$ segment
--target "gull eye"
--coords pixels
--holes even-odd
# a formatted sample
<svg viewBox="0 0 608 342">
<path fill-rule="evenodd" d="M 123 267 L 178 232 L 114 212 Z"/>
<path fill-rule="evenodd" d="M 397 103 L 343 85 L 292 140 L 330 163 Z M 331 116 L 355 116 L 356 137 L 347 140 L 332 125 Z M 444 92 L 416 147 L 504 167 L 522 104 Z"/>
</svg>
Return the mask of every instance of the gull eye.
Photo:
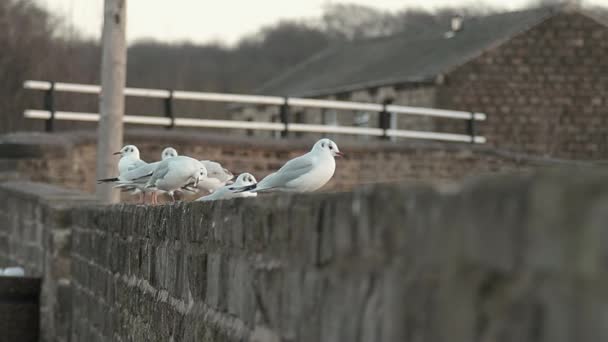
<svg viewBox="0 0 608 342">
<path fill-rule="evenodd" d="M 332 150 L 333 150 L 333 146 L 331 145 L 329 145 L 329 149 Z"/>
</svg>

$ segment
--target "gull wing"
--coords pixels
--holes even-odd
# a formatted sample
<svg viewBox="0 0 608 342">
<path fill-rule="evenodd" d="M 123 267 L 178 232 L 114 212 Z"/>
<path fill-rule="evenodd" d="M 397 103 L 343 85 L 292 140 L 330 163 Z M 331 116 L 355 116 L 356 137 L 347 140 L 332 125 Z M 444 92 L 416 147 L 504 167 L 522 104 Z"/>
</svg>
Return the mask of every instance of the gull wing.
<svg viewBox="0 0 608 342">
<path fill-rule="evenodd" d="M 162 179 L 169 171 L 169 165 L 171 161 L 172 158 L 169 158 L 164 161 L 160 162 L 153 172 L 151 176 L 147 182 L 147 184 L 154 186 L 157 180 Z"/>
<path fill-rule="evenodd" d="M 140 167 L 130 171 L 124 174 L 119 177 L 119 183 L 123 184 L 126 183 L 146 183 L 148 179 L 153 173 L 160 163 L 161 162 L 153 162 L 155 163 L 145 164 Z"/>
<path fill-rule="evenodd" d="M 234 177 L 232 173 L 226 169 L 222 167 L 219 163 L 212 161 L 204 160 L 199 161 L 203 164 L 207 171 L 207 178 L 215 178 L 219 180 L 224 183 Z"/>
<path fill-rule="evenodd" d="M 144 166 L 149 164 L 142 160 L 137 160 L 128 166 L 127 171 L 128 172 L 129 172 Z"/>
<path fill-rule="evenodd" d="M 308 154 L 292 159 L 285 164 L 276 172 L 268 176 L 258 183 L 257 188 L 260 190 L 285 186 L 288 182 L 292 181 L 309 172 L 314 168 L 313 158 Z"/>
</svg>

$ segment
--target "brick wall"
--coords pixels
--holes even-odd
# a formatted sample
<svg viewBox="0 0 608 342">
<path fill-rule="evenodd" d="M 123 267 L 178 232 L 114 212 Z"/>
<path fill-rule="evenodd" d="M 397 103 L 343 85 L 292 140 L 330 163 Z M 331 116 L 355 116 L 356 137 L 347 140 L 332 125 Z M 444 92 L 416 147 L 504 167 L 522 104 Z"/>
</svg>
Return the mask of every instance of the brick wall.
<svg viewBox="0 0 608 342">
<path fill-rule="evenodd" d="M 479 111 L 489 114 L 487 122 L 481 125 L 480 131 L 487 137 L 490 145 L 540 155 L 549 155 L 561 158 L 591 159 L 606 158 L 608 154 L 608 108 L 605 97 L 608 90 L 608 28 L 583 14 L 563 12 L 497 47 L 486 51 L 478 57 L 447 74 L 445 84 L 438 87 L 437 107 Z M 442 124 L 444 130 L 454 130 L 453 125 Z"/>
<path fill-rule="evenodd" d="M 419 142 L 404 142 L 396 143 L 376 141 L 356 142 L 335 138 L 341 149 L 348 156 L 337 161 L 336 175 L 324 190 L 347 190 L 364 183 L 411 180 L 457 181 L 466 176 L 484 173 L 522 170 L 566 164 L 577 164 L 577 162 L 527 156 L 485 147 L 466 144 Z M 135 144 L 141 149 L 143 160 L 158 161 L 162 148 L 173 145 L 180 153 L 203 159 L 217 160 L 234 173 L 251 172 L 259 179 L 276 170 L 286 161 L 308 151 L 316 139 L 297 139 L 281 140 L 224 136 L 181 132 L 153 131 L 132 131 L 125 139 L 125 143 Z M 3 172 L 15 178 L 26 178 L 36 181 L 52 183 L 93 193 L 95 186 L 95 146 L 94 133 L 67 133 L 54 135 L 39 135 L 34 139 L 27 134 L 0 143 L 0 165 L 0 180 Z"/>
<path fill-rule="evenodd" d="M 43 278 L 41 298 L 41 317 L 42 341 L 68 341 L 71 306 L 70 277 L 70 259 L 71 209 L 75 206 L 93 202 L 91 196 L 75 191 L 46 184 L 16 181 L 16 182 L 0 183 L 0 268 L 11 266 L 23 266 L 28 276 Z"/>
</svg>

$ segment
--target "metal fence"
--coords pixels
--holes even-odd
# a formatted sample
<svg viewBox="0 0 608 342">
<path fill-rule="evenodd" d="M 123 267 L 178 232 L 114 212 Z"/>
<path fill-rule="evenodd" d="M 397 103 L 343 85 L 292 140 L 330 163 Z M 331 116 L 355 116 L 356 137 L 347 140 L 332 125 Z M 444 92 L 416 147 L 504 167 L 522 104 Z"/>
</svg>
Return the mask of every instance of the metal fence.
<svg viewBox="0 0 608 342">
<path fill-rule="evenodd" d="M 483 144 L 487 140 L 476 133 L 476 121 L 484 121 L 487 116 L 483 113 L 394 105 L 386 103 L 382 104 L 358 102 L 323 100 L 318 99 L 287 97 L 170 90 L 134 88 L 125 88 L 125 96 L 155 98 L 164 100 L 164 116 L 123 115 L 124 123 L 176 127 L 197 127 L 277 131 L 283 136 L 287 136 L 289 132 L 305 132 L 375 136 L 384 138 L 397 137 Z M 178 100 L 186 100 L 265 105 L 272 105 L 280 107 L 280 122 L 266 122 L 188 118 L 181 118 L 176 116 L 173 109 L 173 103 Z M 99 120 L 99 113 L 61 111 L 55 110 L 55 92 L 65 92 L 87 94 L 100 94 L 101 86 L 94 85 L 28 80 L 24 82 L 24 89 L 44 91 L 44 110 L 28 109 L 23 113 L 26 118 L 46 120 L 46 131 L 53 131 L 55 120 L 84 121 L 94 122 Z M 297 123 L 291 121 L 290 109 L 294 107 L 375 112 L 379 114 L 379 127 L 361 127 Z M 390 127 L 390 115 L 408 115 L 443 118 L 467 121 L 466 132 L 462 134 L 407 130 L 403 130 Z"/>
</svg>

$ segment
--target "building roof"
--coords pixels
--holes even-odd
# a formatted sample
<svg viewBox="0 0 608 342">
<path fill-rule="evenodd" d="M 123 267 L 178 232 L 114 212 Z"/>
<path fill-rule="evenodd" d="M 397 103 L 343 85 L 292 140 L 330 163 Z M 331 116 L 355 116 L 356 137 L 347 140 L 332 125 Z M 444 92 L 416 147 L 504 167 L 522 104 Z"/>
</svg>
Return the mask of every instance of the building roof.
<svg viewBox="0 0 608 342">
<path fill-rule="evenodd" d="M 557 13 L 561 8 L 545 7 L 514 12 L 509 12 L 474 18 L 465 18 L 463 28 L 451 38 L 446 38 L 446 33 L 450 27 L 450 23 L 429 28 L 424 32 L 406 32 L 401 34 L 348 43 L 328 48 L 285 73 L 267 83 L 259 89 L 259 93 L 286 96 L 318 96 L 392 84 L 433 81 L 437 75 L 444 73 L 472 59 L 488 48 L 493 47 L 534 26 Z"/>
</svg>

